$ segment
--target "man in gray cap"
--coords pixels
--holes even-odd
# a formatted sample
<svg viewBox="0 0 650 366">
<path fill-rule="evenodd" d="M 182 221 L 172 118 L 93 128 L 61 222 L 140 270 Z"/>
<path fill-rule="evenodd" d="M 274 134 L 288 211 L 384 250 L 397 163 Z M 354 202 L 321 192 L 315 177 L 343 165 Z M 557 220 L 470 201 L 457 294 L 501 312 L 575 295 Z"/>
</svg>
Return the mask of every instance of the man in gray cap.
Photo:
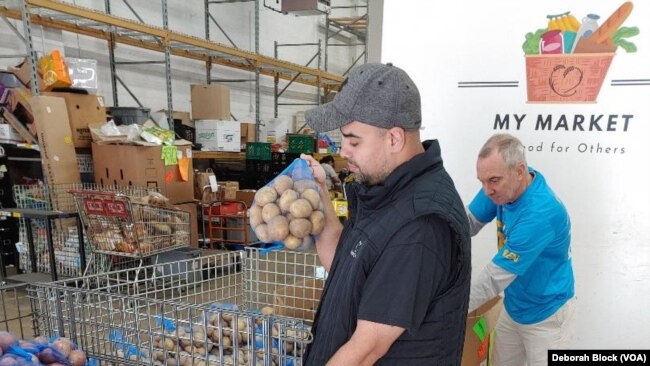
<svg viewBox="0 0 650 366">
<path fill-rule="evenodd" d="M 314 339 L 305 356 L 305 365 L 460 365 L 468 305 L 470 282 L 470 245 L 469 226 L 463 205 L 451 179 L 444 169 L 437 140 L 420 142 L 421 110 L 418 88 L 404 71 L 390 64 L 365 64 L 352 70 L 333 101 L 306 112 L 307 123 L 318 133 L 340 128 L 343 138 L 341 153 L 359 182 L 346 186 L 350 216 L 345 225 L 341 225 L 331 205 L 325 205 L 325 228 L 316 241 L 316 248 L 321 262 L 329 273 L 312 329 Z M 320 189 L 323 202 L 329 201 L 323 168 L 311 157 L 303 155 L 310 165 Z"/>
</svg>

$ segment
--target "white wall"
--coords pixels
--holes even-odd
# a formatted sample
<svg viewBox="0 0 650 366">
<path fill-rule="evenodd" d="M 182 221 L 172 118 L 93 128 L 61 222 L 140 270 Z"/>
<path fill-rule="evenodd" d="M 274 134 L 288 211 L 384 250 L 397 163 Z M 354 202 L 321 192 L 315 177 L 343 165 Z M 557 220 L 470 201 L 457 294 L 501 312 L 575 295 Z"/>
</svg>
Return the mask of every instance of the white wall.
<svg viewBox="0 0 650 366">
<path fill-rule="evenodd" d="M 322 39 L 324 47 L 324 28 L 325 16 L 308 16 L 300 17 L 280 14 L 264 7 L 260 0 L 260 53 L 273 57 L 275 40 L 281 43 L 312 43 Z M 66 32 L 44 29 L 35 25 L 34 30 L 36 51 L 48 52 L 55 48 L 64 49 L 65 56 L 97 59 L 99 64 L 99 93 L 106 97 L 108 105 L 113 105 L 107 46 L 105 41 Z M 164 74 L 164 65 L 154 65 L 118 66 L 118 74 L 143 104 L 153 111 L 167 107 Z M 254 2 L 230 4 L 210 5 L 213 15 L 239 48 L 254 51 Z M 189 84 L 206 83 L 205 63 L 177 57 L 172 57 L 172 81 L 174 109 L 190 111 Z M 201 38 L 205 38 L 204 4 L 202 0 L 187 1 L 179 0 L 168 0 L 169 29 Z M 251 103 L 250 90 L 254 93 L 254 83 L 227 83 L 231 88 L 231 111 L 238 119 L 248 114 Z M 330 47 L 329 52 L 329 71 L 342 74 L 363 50 L 363 47 Z M 161 1 L 131 0 L 130 3 L 147 24 L 162 27 Z M 163 53 L 146 51 L 119 44 L 115 56 L 120 61 L 136 61 L 163 60 Z M 286 103 L 307 103 L 316 101 L 316 88 L 293 83 L 280 101 Z M 0 55 L 24 53 L 24 47 L 4 23 L 0 23 Z M 261 76 L 261 115 L 264 120 L 273 117 L 273 81 L 271 77 Z M 279 58 L 303 65 L 316 53 L 318 47 L 310 46 L 280 49 Z M 224 67 L 213 67 L 212 78 L 236 79 L 254 78 L 254 74 Z M 132 20 L 136 19 L 122 1 L 112 0 L 112 14 Z M 103 11 L 104 1 L 75 0 L 70 3 Z M 118 86 L 120 106 L 137 106 L 135 102 L 122 87 Z M 280 106 L 279 115 L 290 119 L 297 110 L 304 110 L 310 106 L 298 107 Z M 211 39 L 230 46 L 227 40 L 211 22 Z M 0 59 L 0 68 L 16 65 L 21 58 Z M 352 10 L 337 10 L 334 16 L 349 16 L 363 13 Z M 336 0 L 335 5 L 350 5 L 354 0 Z M 9 20 L 22 32 L 22 22 Z M 311 67 L 316 68 L 317 64 L 312 62 Z M 286 82 L 280 81 L 281 89 Z"/>
<path fill-rule="evenodd" d="M 546 15 L 571 10 L 579 20 L 589 12 L 601 14 L 601 22 L 623 2 L 578 0 L 570 2 L 554 0 L 537 2 L 506 0 L 495 2 L 469 1 L 443 2 L 404 0 L 385 0 L 382 59 L 405 69 L 414 79 L 422 94 L 424 137 L 440 139 L 446 164 L 464 200 L 468 203 L 479 188 L 475 170 L 476 155 L 485 140 L 495 132 L 494 122 L 496 114 L 527 114 L 520 131 L 511 126 L 507 131 L 519 137 L 527 145 L 542 146 L 542 150 L 528 153 L 529 164 L 541 171 L 568 208 L 573 223 L 572 244 L 578 303 L 576 348 L 645 348 L 650 338 L 650 314 L 647 310 L 650 300 L 650 200 L 645 177 L 650 155 L 650 86 L 611 86 L 611 79 L 649 79 L 650 51 L 649 2 L 635 0 L 633 11 L 624 26 L 639 26 L 641 34 L 631 39 L 639 49 L 637 53 L 617 52 L 595 104 L 527 104 L 525 63 L 521 47 L 525 33 L 546 27 Z M 538 114 L 551 115 L 555 122 L 563 114 L 571 118 L 575 115 L 619 115 L 616 131 L 595 131 L 535 130 L 535 119 Z M 497 248 L 493 225 L 473 239 L 473 274 L 477 273 L 490 259 Z M 518 88 L 458 88 L 460 81 L 518 81 Z M 616 153 L 578 152 L 581 143 L 618 148 Z M 570 148 L 567 152 L 549 151 L 552 143 Z M 626 132 L 620 115 L 632 115 Z"/>
</svg>

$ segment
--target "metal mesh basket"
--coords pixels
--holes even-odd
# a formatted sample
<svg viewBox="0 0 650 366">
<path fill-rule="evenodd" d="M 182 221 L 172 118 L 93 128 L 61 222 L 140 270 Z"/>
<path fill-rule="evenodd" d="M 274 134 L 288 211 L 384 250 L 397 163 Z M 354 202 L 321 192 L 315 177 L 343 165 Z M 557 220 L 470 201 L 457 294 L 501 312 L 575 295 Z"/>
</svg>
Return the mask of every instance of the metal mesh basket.
<svg viewBox="0 0 650 366">
<path fill-rule="evenodd" d="M 79 242 L 75 219 L 58 219 L 48 235 L 45 220 L 32 219 L 29 228 L 25 219 L 19 219 L 20 234 L 19 239 L 21 244 L 17 246 L 19 254 L 19 268 L 25 272 L 31 272 L 31 256 L 36 255 L 37 273 L 50 273 L 50 256 L 47 246 L 47 236 L 51 234 L 55 250 L 54 256 L 57 273 L 67 277 L 81 276 L 86 269 L 82 268 L 79 253 Z M 13 193 L 17 208 L 43 210 L 57 210 L 65 212 L 76 212 L 77 210 L 71 191 L 85 189 L 106 192 L 114 192 L 137 197 L 146 195 L 152 192 L 157 192 L 157 188 L 152 189 L 133 186 L 105 186 L 89 183 L 76 183 L 72 184 L 60 184 L 49 186 L 41 184 L 19 185 L 13 185 Z M 110 257 L 91 254 L 88 238 L 84 232 L 84 243 L 87 255 L 86 262 L 91 263 L 93 267 L 87 269 L 93 271 L 103 271 L 120 268 L 133 264 L 123 260 L 116 260 Z M 30 253 L 27 247 L 28 237 L 28 229 L 31 233 L 34 244 L 35 253 Z"/>
<path fill-rule="evenodd" d="M 305 319 L 285 315 L 287 311 L 297 310 L 305 301 L 295 301 L 293 307 L 287 304 L 287 299 L 301 300 L 296 292 L 286 292 L 288 288 L 301 289 L 303 294 L 319 293 L 320 289 L 306 284 L 322 284 L 317 275 L 321 270 L 315 254 L 276 252 L 267 253 L 250 248 L 244 251 L 209 254 L 190 259 L 89 276 L 66 281 L 36 284 L 29 289 L 41 332 L 49 336 L 67 336 L 87 352 L 89 356 L 113 364 L 136 365 L 158 363 L 166 364 L 247 365 L 301 365 L 303 353 L 311 339 L 308 323 Z M 319 299 L 309 299 L 311 316 Z M 279 297 L 284 305 L 278 307 Z"/>
<path fill-rule="evenodd" d="M 10 332 L 22 339 L 30 339 L 38 334 L 36 318 L 34 316 L 28 296 L 27 288 L 28 284 L 18 284 L 6 285 L 0 282 L 0 331 L 5 331 Z"/>
<path fill-rule="evenodd" d="M 145 196 L 151 192 L 158 192 L 158 188 L 148 188 L 133 186 L 120 186 L 106 185 L 104 186 L 92 183 L 72 183 L 68 184 L 58 184 L 50 186 L 41 184 L 21 185 L 13 185 L 13 191 L 14 199 L 18 208 L 46 210 L 56 210 L 66 212 L 76 212 L 77 208 L 71 191 L 78 190 L 89 190 L 105 192 L 113 192 L 135 197 Z"/>
<path fill-rule="evenodd" d="M 72 191 L 90 241 L 92 250 L 97 253 L 142 258 L 177 248 L 190 246 L 190 213 L 182 210 L 144 203 L 138 199 L 124 195 L 108 192 L 83 190 Z"/>
</svg>

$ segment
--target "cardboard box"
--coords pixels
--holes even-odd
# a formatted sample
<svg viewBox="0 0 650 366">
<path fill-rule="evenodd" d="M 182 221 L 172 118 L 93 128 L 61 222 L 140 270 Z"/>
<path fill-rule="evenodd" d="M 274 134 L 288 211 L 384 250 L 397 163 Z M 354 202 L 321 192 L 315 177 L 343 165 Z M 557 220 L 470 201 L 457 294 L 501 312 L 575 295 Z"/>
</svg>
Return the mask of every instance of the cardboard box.
<svg viewBox="0 0 650 366">
<path fill-rule="evenodd" d="M 92 142 L 93 165 L 96 183 L 103 185 L 158 187 L 160 193 L 169 198 L 172 204 L 189 202 L 194 199 L 194 179 L 191 157 L 188 162 L 187 181 L 182 180 L 178 165 L 170 165 L 166 166 L 161 158 L 162 146 L 114 145 L 109 144 L 103 145 Z M 191 153 L 191 146 L 188 142 L 176 147 L 185 158 Z"/>
<path fill-rule="evenodd" d="M 299 318 L 309 321 L 313 321 L 321 296 L 324 285 L 324 280 L 320 279 L 305 279 L 294 284 L 280 287 L 274 291 L 274 301 L 273 306 L 274 314 L 277 315 Z"/>
<path fill-rule="evenodd" d="M 51 186 L 62 184 L 72 184 L 81 182 L 75 149 L 72 142 L 72 135 L 68 121 L 67 108 L 63 99 L 49 96 L 33 96 L 30 101 L 37 132 L 44 174 L 47 184 Z M 52 198 L 53 209 L 56 210 L 65 205 L 65 201 L 60 202 L 56 196 Z M 62 200 L 67 199 L 62 196 Z"/>
<path fill-rule="evenodd" d="M 237 200 L 237 195 L 236 197 L 237 192 L 239 189 L 239 182 L 235 181 L 220 181 L 222 182 L 218 182 L 218 184 L 223 190 L 223 194 L 222 199 L 228 201 L 232 201 Z"/>
<path fill-rule="evenodd" d="M 22 136 L 16 132 L 16 131 L 11 125 L 2 123 L 4 124 L 0 124 L 0 140 L 4 141 L 13 142 L 24 142 L 24 140 Z"/>
<path fill-rule="evenodd" d="M 236 193 L 235 199 L 238 201 L 243 201 L 246 205 L 247 207 L 251 207 L 256 193 L 256 190 L 237 190 Z"/>
<path fill-rule="evenodd" d="M 71 131 L 75 148 L 90 148 L 92 140 L 89 125 L 94 124 L 105 123 L 107 119 L 107 115 L 104 101 L 102 96 L 72 93 L 46 92 L 41 94 L 64 98 L 67 108 Z"/>
<path fill-rule="evenodd" d="M 241 137 L 241 144 L 243 145 L 248 142 L 256 142 L 256 124 L 252 123 L 240 123 Z"/>
<path fill-rule="evenodd" d="M 490 344 L 490 340 L 494 334 L 493 332 L 495 328 L 503 307 L 502 297 L 498 297 L 493 299 L 474 311 L 468 314 L 466 325 L 465 341 L 461 363 L 462 366 L 482 366 L 490 364 L 488 357 L 491 353 Z"/>
<path fill-rule="evenodd" d="M 239 122 L 233 121 L 209 120 L 195 120 L 196 130 L 196 143 L 202 145 L 202 150 L 207 151 L 220 151 L 239 152 L 241 149 L 241 132 Z"/>
<path fill-rule="evenodd" d="M 0 114 L 6 124 L 10 125 L 19 136 L 21 136 L 22 140 L 28 143 L 36 145 L 38 144 L 37 138 L 35 134 L 36 132 L 35 126 L 32 122 L 27 127 L 13 114 L 6 109 L 2 109 Z M 33 123 L 33 116 L 32 121 Z"/>
<path fill-rule="evenodd" d="M 9 69 L 10 72 L 14 73 L 19 80 L 29 88 L 31 88 L 31 65 L 29 57 L 25 57 L 21 63 L 15 67 Z M 37 67 L 37 82 L 40 91 L 44 90 L 44 84 L 43 80 L 41 76 L 38 72 L 38 64 Z"/>
<path fill-rule="evenodd" d="M 181 204 L 174 205 L 175 208 L 190 213 L 191 226 L 190 241 L 190 247 L 198 247 L 198 225 L 197 206 L 197 202 L 189 202 Z"/>
<path fill-rule="evenodd" d="M 189 112 L 177 111 L 172 111 L 172 118 L 175 122 L 177 121 L 184 125 L 191 127 L 195 127 L 194 123 L 191 118 L 191 116 Z M 155 112 L 156 113 L 160 113 L 166 116 L 169 116 L 168 110 L 164 109 L 162 109 Z"/>
<path fill-rule="evenodd" d="M 34 119 L 30 102 L 32 95 L 30 90 L 23 88 L 13 88 L 9 96 L 9 110 L 28 130 L 32 135 L 36 136 L 36 128 L 33 123 Z"/>
<path fill-rule="evenodd" d="M 230 103 L 230 88 L 226 86 L 218 84 L 204 84 L 202 85 L 191 85 L 191 109 L 192 118 L 196 120 L 231 120 Z"/>
</svg>

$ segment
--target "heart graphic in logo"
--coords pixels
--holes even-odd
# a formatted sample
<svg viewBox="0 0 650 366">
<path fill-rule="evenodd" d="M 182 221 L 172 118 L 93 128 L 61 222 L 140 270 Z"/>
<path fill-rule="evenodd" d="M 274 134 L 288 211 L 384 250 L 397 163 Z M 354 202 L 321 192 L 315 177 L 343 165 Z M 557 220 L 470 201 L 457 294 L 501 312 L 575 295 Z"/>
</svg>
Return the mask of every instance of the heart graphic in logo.
<svg viewBox="0 0 650 366">
<path fill-rule="evenodd" d="M 552 91 L 558 95 L 564 97 L 570 97 L 576 93 L 576 88 L 581 84 L 583 77 L 583 73 L 580 68 L 573 66 L 566 67 L 565 65 L 556 65 L 550 75 L 549 80 L 549 85 Z"/>
</svg>

